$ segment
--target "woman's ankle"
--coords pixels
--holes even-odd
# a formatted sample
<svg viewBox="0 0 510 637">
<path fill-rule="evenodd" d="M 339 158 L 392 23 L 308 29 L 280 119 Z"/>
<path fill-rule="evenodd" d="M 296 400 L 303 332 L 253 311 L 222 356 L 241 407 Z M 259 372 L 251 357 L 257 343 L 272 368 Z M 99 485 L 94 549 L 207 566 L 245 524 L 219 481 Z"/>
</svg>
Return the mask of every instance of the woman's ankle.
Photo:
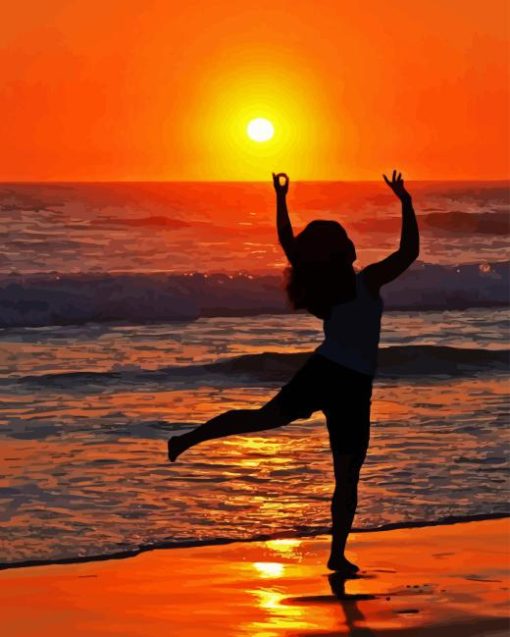
<svg viewBox="0 0 510 637">
<path fill-rule="evenodd" d="M 344 538 L 339 539 L 341 540 L 335 540 L 334 537 L 331 543 L 331 548 L 330 552 L 331 556 L 335 556 L 336 558 L 345 557 L 346 542 Z"/>
<path fill-rule="evenodd" d="M 359 567 L 355 564 L 346 558 L 344 554 L 338 555 L 332 554 L 329 558 L 327 564 L 328 568 L 335 571 L 340 572 L 351 575 L 356 573 L 359 571 Z"/>
<path fill-rule="evenodd" d="M 180 455 L 188 449 L 191 445 L 185 438 L 189 434 L 179 434 L 171 437 L 168 441 L 168 453 L 169 459 L 174 463 Z"/>
</svg>

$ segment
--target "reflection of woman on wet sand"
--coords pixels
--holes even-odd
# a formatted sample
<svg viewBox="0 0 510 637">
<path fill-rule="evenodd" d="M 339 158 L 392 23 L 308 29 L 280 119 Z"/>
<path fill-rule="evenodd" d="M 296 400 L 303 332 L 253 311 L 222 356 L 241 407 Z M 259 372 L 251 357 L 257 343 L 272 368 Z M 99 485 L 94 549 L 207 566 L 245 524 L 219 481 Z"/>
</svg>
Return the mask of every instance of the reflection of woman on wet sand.
<svg viewBox="0 0 510 637">
<path fill-rule="evenodd" d="M 170 438 L 169 457 L 173 462 L 184 451 L 201 442 L 225 436 L 256 432 L 279 427 L 301 418 L 308 418 L 316 411 L 323 411 L 326 417 L 334 463 L 335 488 L 332 500 L 332 544 L 328 567 L 347 576 L 359 569 L 344 556 L 346 541 L 351 528 L 357 504 L 357 488 L 360 470 L 366 455 L 369 439 L 372 382 L 375 374 L 383 304 L 379 292 L 383 285 L 395 279 L 409 267 L 419 254 L 419 233 L 411 198 L 400 175 L 394 171 L 391 180 L 384 176 L 385 181 L 402 203 L 402 229 L 399 249 L 381 261 L 370 265 L 357 273 L 352 266 L 357 257 L 354 245 L 341 225 L 335 221 L 315 220 L 295 237 L 288 214 L 286 200 L 289 184 L 286 174 L 272 175 L 277 199 L 277 224 L 279 241 L 289 261 L 287 292 L 295 308 L 303 308 L 324 321 L 325 340 L 291 380 L 265 405 L 257 409 L 231 410 L 214 418 L 190 432 Z"/>
</svg>

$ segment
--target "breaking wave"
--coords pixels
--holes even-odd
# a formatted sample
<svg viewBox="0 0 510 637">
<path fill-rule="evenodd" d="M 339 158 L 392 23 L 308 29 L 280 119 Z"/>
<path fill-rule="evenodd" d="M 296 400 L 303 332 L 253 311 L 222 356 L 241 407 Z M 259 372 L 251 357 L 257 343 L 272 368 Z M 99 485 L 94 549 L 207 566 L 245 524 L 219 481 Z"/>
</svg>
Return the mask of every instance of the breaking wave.
<svg viewBox="0 0 510 637">
<path fill-rule="evenodd" d="M 201 316 L 238 316 L 289 312 L 282 286 L 282 277 L 273 275 L 264 276 L 212 274 L 122 274 L 88 273 L 72 275 L 10 275 L 0 279 L 0 327 L 31 327 L 113 321 L 141 323 L 194 320 Z M 383 293 L 387 310 L 461 309 L 469 307 L 507 305 L 509 298 L 509 261 L 471 265 L 449 266 L 418 263 L 397 280 L 384 288 Z"/>
</svg>

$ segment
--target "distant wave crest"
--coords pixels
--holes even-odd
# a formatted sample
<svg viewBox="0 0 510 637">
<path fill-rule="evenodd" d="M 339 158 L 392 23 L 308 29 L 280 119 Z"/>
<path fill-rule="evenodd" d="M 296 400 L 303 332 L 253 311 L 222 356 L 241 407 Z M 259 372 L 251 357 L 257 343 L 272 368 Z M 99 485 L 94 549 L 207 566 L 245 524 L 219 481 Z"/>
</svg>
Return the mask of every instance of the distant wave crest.
<svg viewBox="0 0 510 637">
<path fill-rule="evenodd" d="M 471 213 L 459 211 L 450 211 L 446 213 L 436 212 L 431 212 L 422 216 L 419 221 L 423 220 L 424 227 L 443 232 L 452 232 L 457 235 L 462 234 L 483 234 L 509 236 L 510 230 L 510 216 L 507 210 L 501 211 Z"/>
<path fill-rule="evenodd" d="M 407 346 L 392 346 L 379 349 L 379 371 L 381 376 L 459 375 L 480 370 L 508 370 L 510 361 L 510 350 L 488 350 L 425 345 L 411 345 Z M 247 374 L 262 380 L 283 380 L 296 371 L 309 355 L 301 353 L 296 354 L 264 353 L 263 354 L 242 356 L 225 361 L 205 366 L 208 371 L 237 375 Z"/>
<path fill-rule="evenodd" d="M 509 236 L 510 231 L 510 216 L 507 210 L 498 210 L 490 212 L 468 212 L 456 210 L 444 211 L 433 211 L 420 214 L 418 218 L 420 226 L 423 230 L 430 231 L 443 237 L 445 233 L 452 233 L 457 237 L 461 235 L 465 236 L 478 235 Z M 399 231 L 401 224 L 401 216 L 390 216 L 382 218 L 375 218 L 369 217 L 351 221 L 350 225 L 358 231 L 363 232 L 394 233 Z"/>
<path fill-rule="evenodd" d="M 155 370 L 135 369 L 100 372 L 76 372 L 30 376 L 18 379 L 21 382 L 54 384 L 71 389 L 75 386 L 93 385 L 98 384 L 102 387 L 108 384 L 118 385 L 123 383 L 141 385 L 145 383 L 171 384 L 185 381 L 187 386 L 191 386 L 194 381 L 200 384 L 210 381 L 212 377 L 219 377 L 220 382 L 228 381 L 238 384 L 286 382 L 310 356 L 310 352 L 294 353 L 265 352 L 258 354 L 249 354 L 207 364 L 168 367 Z M 459 376 L 488 371 L 500 372 L 509 370 L 510 358 L 510 350 L 493 350 L 424 345 L 382 347 L 379 353 L 379 377 L 425 376 L 430 375 Z"/>
</svg>

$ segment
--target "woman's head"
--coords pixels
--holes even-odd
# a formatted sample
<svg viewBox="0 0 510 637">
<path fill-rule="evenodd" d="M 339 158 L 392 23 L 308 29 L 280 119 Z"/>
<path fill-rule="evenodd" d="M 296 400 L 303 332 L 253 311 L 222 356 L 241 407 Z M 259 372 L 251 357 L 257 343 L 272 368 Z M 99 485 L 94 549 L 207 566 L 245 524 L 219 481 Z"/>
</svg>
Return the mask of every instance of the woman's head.
<svg viewBox="0 0 510 637">
<path fill-rule="evenodd" d="M 334 305 L 352 296 L 354 288 L 354 275 L 353 262 L 357 259 L 354 245 L 343 228 L 338 222 L 325 220 L 316 220 L 307 225 L 305 229 L 295 237 L 294 252 L 292 263 L 288 271 L 287 284 L 287 293 L 292 304 L 297 309 L 306 309 L 313 314 L 323 319 L 328 317 Z"/>
<path fill-rule="evenodd" d="M 342 261 L 352 264 L 356 259 L 356 253 L 354 245 L 348 236 L 344 228 L 337 221 L 321 220 L 314 220 L 305 227 L 295 238 L 295 250 L 298 259 L 304 262 L 315 262 Z"/>
</svg>

